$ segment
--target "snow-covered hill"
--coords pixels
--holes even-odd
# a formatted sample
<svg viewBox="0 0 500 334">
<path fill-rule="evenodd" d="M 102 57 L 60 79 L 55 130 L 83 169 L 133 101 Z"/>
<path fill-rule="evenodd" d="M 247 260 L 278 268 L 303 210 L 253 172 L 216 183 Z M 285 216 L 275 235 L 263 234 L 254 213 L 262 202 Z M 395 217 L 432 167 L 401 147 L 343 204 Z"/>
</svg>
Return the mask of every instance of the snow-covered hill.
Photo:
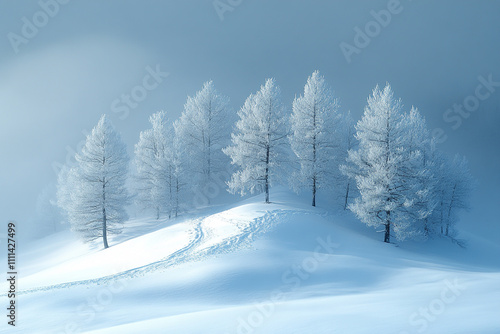
<svg viewBox="0 0 500 334">
<path fill-rule="evenodd" d="M 424 243 L 383 244 L 380 235 L 347 216 L 336 216 L 325 210 L 308 206 L 307 201 L 284 190 L 272 192 L 272 204 L 262 204 L 263 196 L 258 196 L 229 207 L 211 207 L 196 215 L 158 222 L 145 219 L 130 220 L 123 234 L 111 240 L 109 250 L 83 245 L 68 232 L 62 232 L 32 243 L 19 245 L 18 322 L 16 328 L 9 328 L 9 333 L 219 333 L 490 333 L 500 333 L 500 262 L 500 247 L 469 235 L 466 250 L 446 240 L 436 240 Z M 2 305 L 6 305 L 7 298 L 4 293 L 0 298 Z M 3 282 L 0 290 L 7 291 L 7 285 Z"/>
</svg>

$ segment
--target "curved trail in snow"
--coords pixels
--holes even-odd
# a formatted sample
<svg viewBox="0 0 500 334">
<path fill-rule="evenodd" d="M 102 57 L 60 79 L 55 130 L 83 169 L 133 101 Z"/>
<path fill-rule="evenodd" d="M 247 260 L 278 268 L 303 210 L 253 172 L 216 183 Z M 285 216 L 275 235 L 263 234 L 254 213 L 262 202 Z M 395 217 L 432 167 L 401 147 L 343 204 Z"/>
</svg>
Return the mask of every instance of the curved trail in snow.
<svg viewBox="0 0 500 334">
<path fill-rule="evenodd" d="M 97 278 L 61 283 L 53 285 L 43 286 L 19 291 L 18 294 L 23 294 L 71 287 L 83 285 L 105 285 L 113 281 L 126 278 L 132 278 L 142 276 L 146 273 L 173 266 L 182 263 L 182 258 L 185 257 L 185 254 L 195 247 L 203 238 L 204 234 L 201 227 L 201 219 L 196 221 L 193 231 L 194 236 L 187 245 L 172 253 L 164 259 L 118 273 Z"/>
<path fill-rule="evenodd" d="M 37 287 L 19 291 L 18 294 L 26 294 L 73 287 L 78 286 L 103 286 L 121 279 L 129 279 L 146 275 L 149 273 L 161 271 L 184 263 L 202 260 L 215 255 L 231 252 L 241 248 L 250 246 L 255 237 L 264 233 L 277 221 L 277 216 L 283 216 L 291 213 L 283 210 L 274 210 L 266 212 L 263 216 L 252 219 L 230 219 L 216 215 L 200 218 L 194 221 L 194 226 L 191 232 L 193 236 L 187 245 L 177 250 L 161 260 L 138 267 L 123 271 L 119 273 L 96 278 L 62 283 L 51 285 Z M 209 217 L 226 220 L 237 227 L 238 233 L 222 240 L 218 243 L 204 247 L 204 242 L 207 241 L 207 229 L 210 235 L 210 226 L 203 227 L 204 222 Z"/>
</svg>

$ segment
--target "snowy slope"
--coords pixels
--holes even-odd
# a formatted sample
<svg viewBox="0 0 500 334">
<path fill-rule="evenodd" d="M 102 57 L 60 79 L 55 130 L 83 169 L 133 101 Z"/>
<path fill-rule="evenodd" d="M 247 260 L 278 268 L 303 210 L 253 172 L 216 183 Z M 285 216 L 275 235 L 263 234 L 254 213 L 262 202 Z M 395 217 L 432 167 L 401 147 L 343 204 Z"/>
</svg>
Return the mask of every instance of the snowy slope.
<svg viewBox="0 0 500 334">
<path fill-rule="evenodd" d="M 18 327 L 9 329 L 9 333 L 322 333 L 500 333 L 500 278 L 499 247 L 470 236 L 468 248 L 464 249 L 441 239 L 425 243 L 403 243 L 398 246 L 381 243 L 381 236 L 346 216 L 336 216 L 323 209 L 307 206 L 308 201 L 282 190 L 272 193 L 273 204 L 264 205 L 260 196 L 246 200 L 232 207 L 207 209 L 198 216 L 162 221 L 134 220 L 130 222 L 124 234 L 112 240 L 107 251 L 83 245 L 66 231 L 21 247 Z M 5 294 L 0 297 L 3 306 L 7 300 Z"/>
</svg>

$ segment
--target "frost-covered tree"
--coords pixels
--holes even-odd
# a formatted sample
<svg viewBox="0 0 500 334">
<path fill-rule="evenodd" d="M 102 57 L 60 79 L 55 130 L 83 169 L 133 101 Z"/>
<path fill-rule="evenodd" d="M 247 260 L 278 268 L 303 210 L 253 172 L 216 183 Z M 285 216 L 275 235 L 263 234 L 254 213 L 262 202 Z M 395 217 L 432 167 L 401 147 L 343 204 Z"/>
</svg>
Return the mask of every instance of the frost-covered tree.
<svg viewBox="0 0 500 334">
<path fill-rule="evenodd" d="M 56 204 L 59 209 L 62 216 L 65 221 L 69 222 L 68 212 L 70 207 L 72 203 L 72 195 L 73 191 L 72 186 L 75 181 L 76 173 L 76 168 L 71 168 L 66 165 L 62 165 L 57 177 L 56 194 Z"/>
<path fill-rule="evenodd" d="M 414 224 L 413 229 L 425 238 L 431 234 L 432 226 L 431 216 L 437 202 L 435 195 L 435 191 L 437 186 L 437 179 L 435 173 L 435 162 L 433 158 L 435 149 L 435 144 L 427 128 L 425 119 L 416 108 L 412 108 L 409 113 L 405 114 L 403 118 L 407 140 L 406 141 L 406 150 L 415 157 L 407 163 L 413 163 L 412 170 L 414 171 L 410 179 L 413 183 L 415 193 L 420 190 L 414 198 L 412 204 L 414 220 Z"/>
<path fill-rule="evenodd" d="M 195 97 L 188 97 L 184 110 L 180 118 L 174 124 L 176 136 L 180 145 L 182 161 L 184 172 L 188 175 L 192 187 L 198 187 L 202 189 L 210 182 L 214 174 L 224 171 L 229 162 L 228 158 L 221 152 L 222 148 L 228 145 L 230 140 L 228 125 L 232 123 L 229 107 L 229 99 L 218 93 L 212 81 L 209 81 L 204 84 L 202 89 L 196 93 Z"/>
<path fill-rule="evenodd" d="M 236 124 L 236 130 L 232 135 L 232 145 L 222 150 L 231 158 L 233 165 L 237 165 L 239 169 L 234 173 L 228 184 L 230 192 L 234 193 L 239 191 L 243 196 L 249 190 L 251 194 L 257 191 L 265 193 L 265 202 L 269 204 L 269 188 L 276 179 L 278 171 L 284 160 L 284 151 L 287 141 L 287 134 L 285 111 L 280 98 L 280 90 L 273 79 L 267 79 L 265 83 L 257 93 L 249 96 L 238 113 L 239 119 Z"/>
<path fill-rule="evenodd" d="M 434 227 L 434 233 L 453 237 L 455 233 L 454 227 L 457 222 L 460 211 L 469 209 L 470 196 L 475 184 L 470 172 L 466 158 L 457 155 L 452 159 L 448 158 L 438 152 L 437 151 L 436 156 L 435 172 L 437 180 L 437 185 L 434 192 L 436 200 L 436 206 L 431 217 L 431 222 Z"/>
<path fill-rule="evenodd" d="M 159 219 L 161 215 L 165 214 L 171 217 L 172 215 L 177 216 L 179 208 L 179 199 L 181 183 L 179 179 L 181 170 L 179 164 L 179 159 L 172 126 L 167 121 L 167 115 L 163 110 L 152 115 L 149 120 L 151 124 L 151 128 L 141 132 L 139 141 L 135 147 L 135 156 L 134 163 L 136 167 L 137 200 L 142 207 L 153 209 L 156 214 L 156 218 Z"/>
<path fill-rule="evenodd" d="M 358 194 L 355 182 L 352 178 L 345 176 L 349 173 L 343 173 L 343 168 L 349 169 L 353 170 L 354 166 L 347 166 L 348 153 L 350 150 L 354 150 L 357 146 L 357 141 L 355 137 L 355 123 L 349 110 L 346 114 L 342 115 L 339 132 L 339 147 L 337 154 L 338 163 L 334 167 L 336 172 L 338 169 L 342 173 L 334 173 L 336 179 L 335 183 L 338 190 L 334 191 L 339 199 L 340 197 L 343 210 L 347 210 L 351 198 L 355 198 Z"/>
<path fill-rule="evenodd" d="M 170 129 L 172 135 L 172 139 L 170 142 L 170 158 L 168 167 L 169 179 L 169 190 L 171 206 L 171 215 L 177 218 L 179 212 L 188 210 L 188 206 L 184 204 L 186 194 L 185 193 L 185 188 L 187 181 L 183 172 L 183 168 L 181 156 L 181 152 L 179 140 L 175 135 L 176 134 L 172 126 Z"/>
<path fill-rule="evenodd" d="M 308 79 L 302 96 L 294 98 L 291 118 L 291 133 L 289 137 L 292 149 L 300 165 L 300 169 L 292 174 L 291 181 L 293 188 L 297 191 L 303 188 L 309 188 L 312 193 L 312 206 L 316 206 L 316 198 L 317 190 L 332 184 L 334 175 L 338 173 L 338 154 L 340 147 L 338 140 L 340 131 L 340 117 L 337 112 L 339 107 L 338 100 L 334 98 L 332 92 L 319 72 L 315 71 Z"/>
<path fill-rule="evenodd" d="M 56 187 L 53 183 L 44 188 L 37 198 L 35 210 L 36 218 L 36 225 L 33 230 L 34 233 L 38 238 L 58 231 L 62 228 L 61 221 L 62 223 L 62 217 L 60 211 L 57 206 L 56 199 Z"/>
<path fill-rule="evenodd" d="M 125 145 L 109 120 L 103 115 L 97 125 L 87 137 L 85 144 L 80 153 L 76 155 L 77 166 L 70 169 L 60 177 L 58 193 L 58 203 L 65 211 L 74 231 L 78 233 L 86 241 L 91 241 L 99 238 L 103 240 L 104 248 L 108 248 L 107 235 L 112 234 L 117 234 L 121 232 L 123 223 L 127 218 L 125 207 L 129 199 L 125 185 L 127 175 L 128 159 Z"/>
<path fill-rule="evenodd" d="M 356 137 L 359 142 L 359 149 L 349 151 L 348 162 L 355 166 L 354 170 L 345 169 L 355 179 L 360 195 L 349 207 L 361 221 L 370 226 L 384 226 L 384 242 L 390 242 L 391 233 L 394 232 L 397 239 L 402 240 L 414 234 L 415 230 L 413 225 L 415 221 L 425 219 L 430 213 L 423 204 L 431 190 L 420 181 L 429 171 L 421 165 L 422 151 L 417 148 L 409 147 L 412 141 L 411 132 L 412 127 L 407 116 L 401 112 L 401 101 L 394 99 L 392 89 L 388 84 L 383 90 L 376 87 L 369 99 L 363 116 L 356 126 Z"/>
</svg>

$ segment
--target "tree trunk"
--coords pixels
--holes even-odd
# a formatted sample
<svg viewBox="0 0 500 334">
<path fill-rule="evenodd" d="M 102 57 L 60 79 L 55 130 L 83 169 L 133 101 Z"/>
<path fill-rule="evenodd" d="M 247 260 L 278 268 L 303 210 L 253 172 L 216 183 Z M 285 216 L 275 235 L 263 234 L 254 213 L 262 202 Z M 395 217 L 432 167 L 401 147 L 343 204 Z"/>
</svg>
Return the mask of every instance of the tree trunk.
<svg viewBox="0 0 500 334">
<path fill-rule="evenodd" d="M 208 141 L 208 165 L 207 176 L 207 180 L 205 181 L 209 182 L 207 184 L 211 182 L 211 150 L 210 145 L 211 145 L 210 141 L 211 141 L 209 136 Z M 211 199 L 209 195 L 206 195 L 207 200 L 208 204 L 211 204 Z"/>
<path fill-rule="evenodd" d="M 386 243 L 390 243 L 390 227 L 391 223 L 390 218 L 390 211 L 386 211 L 387 218 L 385 226 L 385 231 L 384 242 Z"/>
<path fill-rule="evenodd" d="M 169 207 L 169 219 L 170 219 L 172 214 L 173 196 L 173 189 L 172 173 L 173 173 L 171 164 L 170 166 L 169 164 L 169 202 L 170 200 Z"/>
<path fill-rule="evenodd" d="M 179 204 L 179 180 L 177 176 L 176 179 L 176 191 L 175 208 L 175 216 L 177 219 L 178 214 Z"/>
<path fill-rule="evenodd" d="M 270 203 L 269 196 L 269 189 L 268 172 L 268 167 L 266 167 L 265 185 L 265 203 Z"/>
<path fill-rule="evenodd" d="M 390 125 L 389 121 L 390 117 L 390 113 L 389 116 L 386 121 L 386 149 L 385 164 L 386 168 L 387 168 L 389 160 L 390 150 L 390 136 L 389 138 L 390 130 Z M 391 225 L 390 216 L 390 211 L 386 211 L 386 218 L 385 231 L 384 242 L 386 243 L 390 243 L 390 229 Z M 390 198 L 387 198 L 387 202 L 390 202 Z M 389 190 L 389 186 L 387 185 L 386 187 L 388 191 Z"/>
<path fill-rule="evenodd" d="M 444 211 L 443 204 L 443 200 L 444 194 L 442 191 L 441 195 L 441 199 L 440 206 L 441 207 L 440 212 L 440 226 L 441 234 L 444 234 L 443 225 L 444 224 L 443 219 L 443 209 Z"/>
<path fill-rule="evenodd" d="M 313 174 L 314 172 L 313 179 L 313 187 L 312 192 L 313 190 L 312 206 L 315 207 L 316 205 L 316 180 L 317 182 L 316 167 L 317 161 L 316 154 L 316 134 L 314 134 L 313 137 L 313 148 L 312 146 L 313 152 L 313 167 L 314 169 Z M 313 131 L 316 131 L 316 103 L 314 103 L 313 112 Z"/>
<path fill-rule="evenodd" d="M 347 208 L 348 202 L 349 191 L 350 189 L 349 190 L 350 186 L 350 182 L 348 182 L 346 190 L 345 201 L 344 206 L 344 210 L 348 209 Z"/>
<path fill-rule="evenodd" d="M 449 234 L 449 230 L 451 219 L 451 212 L 453 205 L 455 196 L 456 186 L 457 186 L 455 182 L 453 189 L 452 195 L 451 196 L 450 203 L 448 211 L 448 217 L 446 225 L 446 231 L 445 235 L 448 236 Z"/>
<path fill-rule="evenodd" d="M 102 226 L 103 230 L 103 237 L 104 249 L 106 249 L 110 246 L 108 246 L 107 237 L 107 225 L 106 227 L 107 222 L 105 204 L 105 181 L 104 179 L 102 190 L 103 190 L 102 194 L 103 200 L 102 212 L 103 218 Z"/>
<path fill-rule="evenodd" d="M 208 135 L 207 141 L 208 147 L 207 145 L 208 154 L 207 159 L 208 157 L 207 176 L 207 182 L 211 182 L 212 167 L 211 164 L 211 133 L 209 129 L 207 129 L 207 137 Z M 208 115 L 208 119 L 209 127 L 212 122 L 212 101 L 210 98 L 209 105 Z M 206 197 L 209 205 L 211 202 L 210 196 L 206 195 L 205 197 Z"/>
<path fill-rule="evenodd" d="M 313 189 L 312 206 L 315 207 L 316 205 L 316 179 L 314 176 L 313 181 Z"/>
<path fill-rule="evenodd" d="M 266 149 L 266 159 L 265 178 L 265 203 L 270 203 L 269 198 L 269 169 L 270 153 L 270 149 L 269 144 Z"/>
</svg>

